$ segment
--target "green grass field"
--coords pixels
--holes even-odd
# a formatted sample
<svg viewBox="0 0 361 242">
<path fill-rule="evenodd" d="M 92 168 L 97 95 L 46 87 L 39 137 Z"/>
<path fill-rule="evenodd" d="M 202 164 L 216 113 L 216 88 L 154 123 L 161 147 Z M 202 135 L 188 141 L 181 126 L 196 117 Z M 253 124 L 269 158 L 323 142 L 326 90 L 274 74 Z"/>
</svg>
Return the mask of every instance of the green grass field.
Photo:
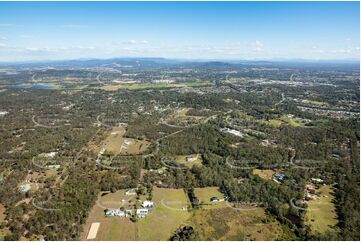
<svg viewBox="0 0 361 242">
<path fill-rule="evenodd" d="M 105 217 L 103 208 L 97 205 L 93 207 L 88 218 L 81 236 L 81 240 L 85 240 L 92 223 L 96 222 L 100 222 L 100 227 L 97 234 L 96 240 L 126 240 L 130 241 L 135 240 L 168 240 L 183 223 L 190 218 L 191 213 L 183 209 L 185 207 L 190 207 L 190 203 L 186 194 L 183 189 L 171 189 L 154 187 L 153 194 L 153 200 L 155 204 L 155 209 L 149 213 L 147 217 L 139 219 L 135 223 L 130 221 L 128 218 L 112 217 Z M 98 203 L 102 206 L 109 208 L 118 208 L 122 206 L 120 201 L 123 199 L 127 201 L 130 200 L 134 200 L 135 196 L 125 196 L 124 194 L 125 190 L 121 190 L 103 196 L 99 196 Z M 141 197 L 141 201 L 146 198 Z"/>
<path fill-rule="evenodd" d="M 294 127 L 300 127 L 305 126 L 306 122 L 307 124 L 306 120 L 305 120 L 298 118 L 293 117 L 289 117 L 286 115 L 281 115 L 279 118 L 275 119 L 271 119 L 265 122 L 269 125 L 275 127 L 279 127 L 282 125 L 288 125 Z"/>
<path fill-rule="evenodd" d="M 216 197 L 223 200 L 224 196 L 219 190 L 218 187 L 206 187 L 204 188 L 195 188 L 194 191 L 195 195 L 200 201 L 202 208 L 208 209 L 221 208 L 227 207 L 226 202 L 224 201 L 219 202 L 215 203 L 213 203 L 209 200 L 213 197 Z"/>
<path fill-rule="evenodd" d="M 310 225 L 312 230 L 322 233 L 326 232 L 327 230 L 331 230 L 333 226 L 337 225 L 337 217 L 334 203 L 331 201 L 335 198 L 332 193 L 332 188 L 330 185 L 326 185 L 317 190 L 320 194 L 320 200 L 312 200 L 308 202 L 308 206 L 309 210 L 307 211 L 305 220 L 306 224 Z"/>
<path fill-rule="evenodd" d="M 181 209 L 186 206 L 190 206 L 189 200 L 186 194 L 183 189 L 178 189 L 158 188 L 154 187 L 153 194 L 153 200 L 155 203 L 155 208 L 146 218 L 140 219 L 137 222 L 138 240 L 168 240 L 181 225 L 185 223 L 185 221 L 189 219 L 192 214 L 186 210 Z"/>
<path fill-rule="evenodd" d="M 282 121 L 274 119 L 272 119 L 267 122 L 267 123 L 272 126 L 275 127 L 280 127 L 282 125 Z"/>
<path fill-rule="evenodd" d="M 102 196 L 99 194 L 98 200 L 96 205 L 94 205 L 84 226 L 84 230 L 81 235 L 81 240 L 86 240 L 87 235 L 92 223 L 99 222 L 100 226 L 95 240 L 136 240 L 137 236 L 136 224 L 132 222 L 127 218 L 113 217 L 105 217 L 104 212 L 104 208 L 114 209 L 122 207 L 127 208 L 132 204 L 135 203 L 135 196 L 127 196 L 124 194 L 126 190 L 124 189 L 118 191 L 114 193 L 109 193 Z M 125 202 L 121 202 L 124 198 Z M 127 202 L 131 199 L 131 203 Z"/>
</svg>

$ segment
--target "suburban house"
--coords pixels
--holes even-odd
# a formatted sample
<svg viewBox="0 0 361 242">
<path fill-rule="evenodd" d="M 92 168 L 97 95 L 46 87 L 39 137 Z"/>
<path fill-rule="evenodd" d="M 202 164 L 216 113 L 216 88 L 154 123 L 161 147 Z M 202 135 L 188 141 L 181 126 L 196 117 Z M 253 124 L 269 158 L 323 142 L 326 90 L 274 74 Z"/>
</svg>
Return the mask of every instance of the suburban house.
<svg viewBox="0 0 361 242">
<path fill-rule="evenodd" d="M 306 187 L 306 189 L 309 193 L 314 194 L 316 193 L 316 189 L 314 185 L 312 184 L 307 184 Z"/>
<path fill-rule="evenodd" d="M 31 187 L 30 183 L 25 183 L 27 184 L 23 184 L 19 186 L 19 191 L 23 193 L 24 193 L 28 192 L 31 188 Z"/>
<path fill-rule="evenodd" d="M 149 210 L 153 210 L 154 206 L 154 202 L 146 200 L 144 202 L 143 200 L 142 207 Z"/>
<path fill-rule="evenodd" d="M 316 193 L 316 187 L 312 184 L 306 184 L 306 187 L 305 198 L 315 200 L 319 199 L 319 197 Z"/>
<path fill-rule="evenodd" d="M 129 145 L 133 143 L 132 142 L 131 140 L 124 140 L 125 145 Z"/>
<path fill-rule="evenodd" d="M 137 209 L 136 212 L 137 217 L 139 218 L 143 218 L 147 216 L 149 212 L 148 209 Z"/>
<path fill-rule="evenodd" d="M 99 153 L 101 155 L 103 155 L 106 151 L 105 147 L 104 149 L 103 147 Z"/>
<path fill-rule="evenodd" d="M 211 197 L 210 200 L 212 203 L 215 203 L 220 202 L 225 200 L 223 199 L 221 199 L 217 197 Z"/>
<path fill-rule="evenodd" d="M 274 177 L 273 181 L 274 180 L 276 182 L 280 182 L 284 181 L 285 177 L 285 175 L 283 174 L 275 174 Z"/>
<path fill-rule="evenodd" d="M 125 217 L 127 216 L 125 211 L 118 209 L 108 209 L 110 210 L 106 210 L 105 213 L 106 216 L 112 216 Z"/>
<path fill-rule="evenodd" d="M 132 213 L 132 209 L 126 209 L 125 212 L 126 216 L 125 214 L 126 218 L 127 216 L 131 216 L 133 212 Z"/>
<path fill-rule="evenodd" d="M 320 183 L 324 182 L 324 180 L 319 178 L 311 178 L 312 181 Z"/>
<path fill-rule="evenodd" d="M 53 159 L 57 154 L 59 152 L 48 152 L 50 153 L 46 153 L 42 154 L 42 156 L 49 159 Z"/>
<path fill-rule="evenodd" d="M 52 169 L 59 169 L 60 167 L 60 165 L 56 164 L 52 164 L 54 165 L 47 165 L 47 168 Z"/>
<path fill-rule="evenodd" d="M 197 160 L 197 157 L 188 156 L 187 158 L 187 162 L 193 162 Z"/>
<path fill-rule="evenodd" d="M 137 194 L 135 190 L 136 189 L 128 189 L 125 193 L 126 196 L 136 195 Z"/>
</svg>

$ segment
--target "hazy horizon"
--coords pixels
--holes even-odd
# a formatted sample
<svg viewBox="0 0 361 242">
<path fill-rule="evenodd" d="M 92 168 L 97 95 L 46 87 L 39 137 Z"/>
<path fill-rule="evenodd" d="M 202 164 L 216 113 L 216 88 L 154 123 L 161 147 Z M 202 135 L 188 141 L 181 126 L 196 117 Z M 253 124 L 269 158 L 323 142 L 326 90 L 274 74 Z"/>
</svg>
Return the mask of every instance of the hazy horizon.
<svg viewBox="0 0 361 242">
<path fill-rule="evenodd" d="M 157 57 L 172 59 L 207 60 L 290 60 L 300 59 L 307 60 L 359 60 L 359 40 L 360 30 L 359 2 L 353 2 L 0 2 L 0 62 L 48 61 L 82 59 L 138 58 Z"/>
</svg>

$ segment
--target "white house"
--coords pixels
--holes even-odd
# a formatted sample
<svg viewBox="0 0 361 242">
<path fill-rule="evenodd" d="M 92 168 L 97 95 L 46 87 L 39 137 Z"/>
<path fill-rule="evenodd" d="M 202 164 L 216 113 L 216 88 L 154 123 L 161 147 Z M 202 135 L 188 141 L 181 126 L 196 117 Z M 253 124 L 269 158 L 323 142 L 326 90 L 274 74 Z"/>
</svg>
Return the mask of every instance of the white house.
<svg viewBox="0 0 361 242">
<path fill-rule="evenodd" d="M 243 132 L 233 129 L 227 128 L 221 128 L 220 130 L 223 132 L 229 133 L 239 137 L 241 137 L 245 135 Z"/>
<path fill-rule="evenodd" d="M 42 156 L 48 158 L 48 159 L 52 159 L 56 156 L 58 152 L 51 152 L 47 153 L 43 153 Z"/>
<path fill-rule="evenodd" d="M 105 147 L 104 149 L 103 147 L 99 153 L 101 155 L 103 155 L 106 151 Z"/>
<path fill-rule="evenodd" d="M 56 164 L 52 165 L 47 165 L 47 168 L 52 169 L 59 169 L 60 167 L 60 165 Z"/>
<path fill-rule="evenodd" d="M 132 209 L 126 209 L 125 211 L 126 217 L 129 216 L 131 216 L 133 212 L 132 213 Z"/>
<path fill-rule="evenodd" d="M 113 216 L 124 217 L 126 216 L 126 212 L 122 210 L 118 209 L 110 209 L 112 210 L 107 210 L 105 213 L 106 216 Z"/>
<path fill-rule="evenodd" d="M 124 140 L 125 145 L 129 145 L 133 143 L 132 142 L 131 140 Z"/>
<path fill-rule="evenodd" d="M 136 195 L 136 193 L 135 189 L 130 189 L 126 191 L 125 194 L 126 196 L 135 195 Z"/>
<path fill-rule="evenodd" d="M 188 156 L 187 158 L 187 162 L 193 162 L 197 160 L 197 157 Z"/>
<path fill-rule="evenodd" d="M 0 111 L 0 116 L 4 116 L 9 113 L 6 111 Z"/>
<path fill-rule="evenodd" d="M 154 202 L 146 200 L 144 202 L 143 200 L 142 207 L 145 208 L 152 209 L 154 206 Z"/>
<path fill-rule="evenodd" d="M 149 212 L 148 209 L 137 209 L 136 212 L 137 217 L 139 218 L 143 218 L 147 216 Z"/>
<path fill-rule="evenodd" d="M 24 193 L 28 192 L 31 188 L 31 185 L 28 183 L 24 184 L 23 184 L 19 186 L 19 191 L 23 193 Z"/>
<path fill-rule="evenodd" d="M 321 183 L 325 181 L 324 180 L 319 178 L 311 178 L 312 181 Z"/>
</svg>

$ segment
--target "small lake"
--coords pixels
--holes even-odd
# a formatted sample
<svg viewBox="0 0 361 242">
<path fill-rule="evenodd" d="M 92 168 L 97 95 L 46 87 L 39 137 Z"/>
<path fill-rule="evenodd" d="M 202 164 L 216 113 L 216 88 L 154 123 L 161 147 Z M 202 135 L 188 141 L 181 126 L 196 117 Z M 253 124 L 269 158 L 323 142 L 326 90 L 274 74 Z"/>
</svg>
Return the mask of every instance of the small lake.
<svg viewBox="0 0 361 242">
<path fill-rule="evenodd" d="M 47 89 L 54 88 L 54 86 L 44 85 L 18 85 L 14 87 L 16 88 L 20 88 L 35 89 Z"/>
</svg>

